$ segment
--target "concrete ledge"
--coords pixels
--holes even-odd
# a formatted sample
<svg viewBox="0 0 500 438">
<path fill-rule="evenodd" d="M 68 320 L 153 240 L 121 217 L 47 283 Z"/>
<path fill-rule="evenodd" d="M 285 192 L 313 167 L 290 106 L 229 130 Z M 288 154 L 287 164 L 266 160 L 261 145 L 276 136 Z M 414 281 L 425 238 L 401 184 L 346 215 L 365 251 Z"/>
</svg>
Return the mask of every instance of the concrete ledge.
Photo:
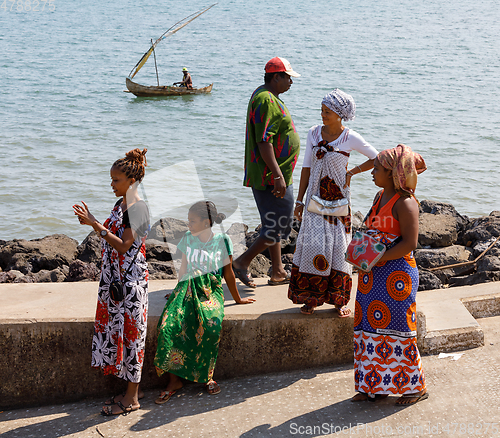
<svg viewBox="0 0 500 438">
<path fill-rule="evenodd" d="M 83 283 L 8 284 L 0 286 L 0 352 L 0 409 L 73 401 L 87 397 L 105 397 L 123 390 L 123 381 L 91 368 L 91 344 L 97 295 L 97 283 Z M 258 288 L 254 290 L 240 288 L 241 295 L 256 297 L 256 303 L 249 305 L 236 305 L 227 290 L 220 348 L 215 375 L 216 379 L 351 363 L 353 359 L 353 317 L 339 318 L 330 306 L 323 306 L 310 316 L 300 314 L 299 307 L 287 300 L 287 286 L 268 286 L 266 279 L 258 279 Z M 483 331 L 473 317 L 500 315 L 500 282 L 481 285 L 422 292 L 417 293 L 417 338 L 422 355 L 482 346 L 484 342 Z M 152 363 L 156 347 L 156 326 L 165 303 L 165 293 L 175 287 L 176 281 L 152 281 L 150 285 L 148 331 L 142 385 L 145 389 L 163 387 L 166 381 L 157 377 Z M 355 297 L 354 292 L 348 307 L 354 309 Z M 356 289 L 356 276 L 352 287 Z"/>
<path fill-rule="evenodd" d="M 493 295 L 488 295 L 470 298 L 465 298 L 461 300 L 464 305 L 474 318 L 482 318 L 495 316 L 500 315 L 500 294 L 495 294 Z"/>
<path fill-rule="evenodd" d="M 123 381 L 112 376 L 103 376 L 100 370 L 91 369 L 91 345 L 98 286 L 96 282 L 82 283 L 10 284 L 0 286 L 0 298 L 5 305 L 0 310 L 0 379 L 3 383 L 0 390 L 0 409 L 73 401 L 87 397 L 104 397 L 123 390 Z M 272 287 L 267 285 L 267 280 L 258 279 L 259 288 L 252 290 L 241 288 L 240 293 L 244 296 L 255 296 L 258 302 L 250 305 L 236 305 L 226 289 L 225 318 L 223 322 L 220 347 L 215 374 L 215 379 L 282 371 L 353 362 L 353 317 L 340 319 L 330 306 L 317 310 L 313 316 L 305 316 L 286 298 L 287 286 Z M 164 294 L 175 287 L 176 281 L 150 281 L 148 328 L 145 360 L 141 385 L 146 389 L 163 387 L 166 383 L 165 378 L 158 378 L 153 365 L 154 354 L 156 350 L 156 327 L 165 303 Z"/>
<path fill-rule="evenodd" d="M 494 282 L 472 286 L 468 286 L 420 292 L 417 295 L 417 309 L 425 315 L 425 326 L 419 344 L 419 349 L 422 354 L 435 354 L 441 352 L 449 352 L 478 347 L 484 345 L 484 334 L 482 329 L 475 318 L 486 317 L 500 315 L 500 283 Z"/>
</svg>

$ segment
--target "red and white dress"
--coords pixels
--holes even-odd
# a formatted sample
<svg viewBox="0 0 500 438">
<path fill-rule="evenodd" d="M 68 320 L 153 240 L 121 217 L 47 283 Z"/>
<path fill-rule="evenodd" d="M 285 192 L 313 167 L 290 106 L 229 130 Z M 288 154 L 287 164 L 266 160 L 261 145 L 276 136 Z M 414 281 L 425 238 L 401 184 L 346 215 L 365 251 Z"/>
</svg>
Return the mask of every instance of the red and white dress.
<svg viewBox="0 0 500 438">
<path fill-rule="evenodd" d="M 113 374 L 129 382 L 139 383 L 141 378 L 145 347 L 147 326 L 148 300 L 148 279 L 149 275 L 146 262 L 145 241 L 149 227 L 149 214 L 146 204 L 142 201 L 138 201 L 123 213 L 120 200 L 115 205 L 109 218 L 104 222 L 104 226 L 112 233 L 121 238 L 125 229 L 131 227 L 137 232 L 138 236 L 128 251 L 124 254 L 120 254 L 102 239 L 102 263 L 98 295 L 97 307 L 92 344 L 92 366 L 101 368 L 105 375 Z M 111 299 L 109 293 L 109 286 L 112 281 L 121 279 L 125 286 L 126 291 L 124 301 L 116 302 Z M 128 270 L 128 275 L 123 278 Z M 133 266 L 129 269 L 131 262 Z"/>
</svg>

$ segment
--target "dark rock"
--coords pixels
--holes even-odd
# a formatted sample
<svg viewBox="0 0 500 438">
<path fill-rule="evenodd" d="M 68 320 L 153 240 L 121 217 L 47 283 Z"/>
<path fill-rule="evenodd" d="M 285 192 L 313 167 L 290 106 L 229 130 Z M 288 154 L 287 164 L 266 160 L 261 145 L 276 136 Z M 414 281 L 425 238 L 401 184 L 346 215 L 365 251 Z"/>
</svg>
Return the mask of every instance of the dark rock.
<svg viewBox="0 0 500 438">
<path fill-rule="evenodd" d="M 248 228 L 249 227 L 244 224 L 238 223 L 233 223 L 229 229 L 226 234 L 229 236 L 234 246 L 235 245 L 241 244 L 246 247 L 246 235 Z"/>
<path fill-rule="evenodd" d="M 419 284 L 418 291 L 429 290 L 439 289 L 443 287 L 442 281 L 433 273 L 427 270 L 423 269 L 419 269 Z"/>
<path fill-rule="evenodd" d="M 55 282 L 63 282 L 66 278 L 69 273 L 69 267 L 65 266 L 66 269 L 58 268 L 51 270 L 41 270 L 35 274 L 31 274 L 31 276 L 36 283 Z"/>
<path fill-rule="evenodd" d="M 80 260 L 74 260 L 69 267 L 69 271 L 67 276 L 66 281 L 70 282 L 83 281 L 95 281 L 99 280 L 100 274 L 100 269 L 93 263 L 87 263 Z"/>
<path fill-rule="evenodd" d="M 31 274 L 29 275 L 24 275 L 15 279 L 13 282 L 14 283 L 24 283 L 22 284 L 29 283 L 34 283 L 38 282 L 35 276 L 39 274 Z"/>
<path fill-rule="evenodd" d="M 500 217 L 494 216 L 489 216 L 483 217 L 474 220 L 467 230 L 464 233 L 462 237 L 463 242 L 468 246 L 475 246 L 478 242 L 487 241 L 500 235 Z"/>
<path fill-rule="evenodd" d="M 450 278 L 449 282 L 450 286 L 460 286 L 473 285 L 487 282 L 498 281 L 500 280 L 500 271 L 484 271 L 482 272 L 477 272 L 471 275 L 459 277 Z"/>
<path fill-rule="evenodd" d="M 177 279 L 177 272 L 173 262 L 171 261 L 157 261 L 153 262 L 148 262 L 149 278 L 151 280 Z"/>
<path fill-rule="evenodd" d="M 69 265 L 76 257 L 78 241 L 61 234 L 56 234 L 39 239 L 36 239 L 28 241 L 23 239 L 16 239 L 5 243 L 0 249 L 0 266 L 5 270 L 17 269 L 26 274 L 35 273 L 43 269 L 51 270 L 64 265 Z"/>
<path fill-rule="evenodd" d="M 418 242 L 423 246 L 429 246 L 435 248 L 447 247 L 455 244 L 458 238 L 459 225 L 456 217 L 448 215 L 437 215 L 429 213 L 422 213 L 419 217 L 419 231 Z"/>
<path fill-rule="evenodd" d="M 248 226 L 242 223 L 233 223 L 230 227 L 226 232 L 226 234 L 230 236 L 243 234 L 244 235 L 246 234 L 248 230 Z"/>
<path fill-rule="evenodd" d="M 256 231 L 252 232 L 246 233 L 245 240 L 247 248 L 250 248 L 257 238 L 259 237 L 260 233 Z"/>
<path fill-rule="evenodd" d="M 351 221 L 352 229 L 353 233 L 359 230 L 365 229 L 366 228 L 364 225 L 364 220 L 365 216 L 359 211 L 358 211 L 351 215 Z"/>
<path fill-rule="evenodd" d="M 287 253 L 289 254 L 283 254 L 282 257 L 282 261 L 285 271 L 288 271 L 286 272 L 291 273 L 293 261 L 293 254 L 291 253 Z"/>
<path fill-rule="evenodd" d="M 7 272 L 1 272 L 0 275 L 0 283 L 13 283 L 18 279 L 25 276 L 22 272 L 16 270 L 11 270 Z"/>
<path fill-rule="evenodd" d="M 420 210 L 421 214 L 426 213 L 435 215 L 443 217 L 444 216 L 449 216 L 455 218 L 456 227 L 458 235 L 456 240 L 452 243 L 465 244 L 463 245 L 468 246 L 463 239 L 463 235 L 466 230 L 471 224 L 471 220 L 467 216 L 459 214 L 456 210 L 452 204 L 433 201 L 427 200 L 422 200 L 420 204 Z"/>
<path fill-rule="evenodd" d="M 262 254 L 258 254 L 251 262 L 248 270 L 252 276 L 256 278 L 259 277 L 266 277 L 269 269 L 271 265 L 269 259 Z"/>
<path fill-rule="evenodd" d="M 302 222 L 298 221 L 294 216 L 292 219 L 292 229 L 296 231 L 298 233 L 300 231 L 301 223 Z"/>
<path fill-rule="evenodd" d="M 76 258 L 86 263 L 92 263 L 99 268 L 101 267 L 102 259 L 101 239 L 100 238 L 95 231 L 92 231 L 83 241 L 77 248 L 77 256 Z"/>
<path fill-rule="evenodd" d="M 293 254 L 291 253 L 287 253 L 289 254 L 283 254 L 282 257 L 282 263 L 285 264 L 289 264 L 293 263 Z"/>
<path fill-rule="evenodd" d="M 421 200 L 419 208 L 421 213 L 428 213 L 438 215 L 442 214 L 446 215 L 455 216 L 460 216 L 460 215 L 452 204 L 428 200 Z"/>
<path fill-rule="evenodd" d="M 474 273 L 476 270 L 475 264 L 471 263 L 469 264 L 460 266 L 452 268 L 433 270 L 433 274 L 437 276 L 443 284 L 448 284 L 451 278 L 453 277 L 467 275 Z"/>
<path fill-rule="evenodd" d="M 478 272 L 485 271 L 500 271 L 500 258 L 496 256 L 489 255 L 485 255 L 484 257 L 477 261 L 477 270 Z"/>
<path fill-rule="evenodd" d="M 158 221 L 151 227 L 150 238 L 170 243 L 177 244 L 188 230 L 188 222 L 172 218 L 163 218 Z"/>
<path fill-rule="evenodd" d="M 177 246 L 173 244 L 168 243 L 164 243 L 160 244 L 158 241 L 150 240 L 146 240 L 146 257 L 147 261 L 171 261 L 175 256 L 177 252 Z"/>
<path fill-rule="evenodd" d="M 431 268 L 444 266 L 468 261 L 472 259 L 472 254 L 471 250 L 463 246 L 458 245 L 455 245 L 444 248 L 421 249 L 415 251 L 415 258 L 419 267 L 426 268 Z"/>
<path fill-rule="evenodd" d="M 484 255 L 500 257 L 500 241 L 498 241 L 490 248 L 489 248 L 492 243 L 497 239 L 489 239 L 491 240 L 476 243 L 473 248 L 473 257 L 480 257 L 483 252 L 487 250 L 486 254 Z"/>
<path fill-rule="evenodd" d="M 233 259 L 235 259 L 237 258 L 244 253 L 247 249 L 246 245 L 242 243 L 233 243 Z"/>
<path fill-rule="evenodd" d="M 281 242 L 281 253 L 284 254 L 292 254 L 295 252 L 296 244 L 298 236 L 298 232 L 296 230 L 292 229 L 287 239 L 282 239 Z"/>
</svg>

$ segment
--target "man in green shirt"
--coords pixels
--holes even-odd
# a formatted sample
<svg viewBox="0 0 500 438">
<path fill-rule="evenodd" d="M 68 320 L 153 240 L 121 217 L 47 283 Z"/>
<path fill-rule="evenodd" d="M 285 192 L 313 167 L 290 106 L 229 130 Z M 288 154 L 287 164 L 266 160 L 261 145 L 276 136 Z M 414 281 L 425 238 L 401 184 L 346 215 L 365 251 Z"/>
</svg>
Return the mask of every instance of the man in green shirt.
<svg viewBox="0 0 500 438">
<path fill-rule="evenodd" d="M 255 256 L 268 248 L 271 257 L 272 271 L 269 284 L 276 285 L 289 283 L 289 278 L 282 264 L 280 240 L 290 234 L 293 211 L 293 196 L 292 175 L 300 150 L 300 140 L 289 112 L 284 103 L 280 100 L 279 95 L 288 91 L 293 82 L 291 77 L 299 77 L 285 58 L 274 57 L 265 65 L 265 84 L 256 89 L 250 99 L 247 112 L 245 151 L 245 164 L 244 185 L 251 188 L 260 214 L 262 227 L 260 235 L 248 250 L 233 262 L 233 268 L 237 277 L 248 287 L 257 287 L 248 273 L 248 266 Z"/>
</svg>

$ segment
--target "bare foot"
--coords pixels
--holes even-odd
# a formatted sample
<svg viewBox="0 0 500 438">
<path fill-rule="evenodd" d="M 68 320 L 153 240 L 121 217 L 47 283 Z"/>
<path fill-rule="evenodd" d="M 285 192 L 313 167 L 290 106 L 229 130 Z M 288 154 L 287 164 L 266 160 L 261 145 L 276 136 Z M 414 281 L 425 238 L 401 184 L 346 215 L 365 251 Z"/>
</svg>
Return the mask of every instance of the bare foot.
<svg viewBox="0 0 500 438">
<path fill-rule="evenodd" d="M 123 393 L 118 395 L 117 395 L 105 401 L 105 405 L 111 405 L 116 404 L 119 402 L 123 402 L 123 399 L 125 395 L 125 393 Z M 138 400 L 144 398 L 145 393 L 141 390 L 139 390 L 138 395 Z"/>
<path fill-rule="evenodd" d="M 359 392 L 351 398 L 351 401 L 354 402 L 366 401 L 368 398 L 367 394 L 365 393 Z"/>
<path fill-rule="evenodd" d="M 125 412 L 129 412 L 134 411 L 140 408 L 139 402 L 132 397 L 125 394 L 114 399 L 115 403 L 111 405 L 106 404 L 102 409 L 103 412 L 108 412 L 104 415 L 116 415 L 121 414 Z M 118 400 L 119 397 L 121 397 L 121 400 Z"/>
<path fill-rule="evenodd" d="M 351 311 L 348 307 L 344 306 L 335 306 L 334 308 L 335 310 L 338 314 L 340 318 L 344 318 L 349 316 L 351 315 Z"/>
<path fill-rule="evenodd" d="M 117 402 L 116 404 L 110 405 L 105 405 L 102 409 L 101 414 L 107 416 L 111 416 L 115 415 L 126 414 L 140 409 L 140 403 L 135 404 L 131 404 L 127 405 L 122 402 Z"/>
<path fill-rule="evenodd" d="M 178 391 L 183 387 L 182 383 L 180 380 L 176 382 L 174 382 L 176 384 L 171 384 L 172 382 L 169 382 L 169 384 L 165 390 L 160 393 L 160 395 L 155 401 L 156 404 L 163 404 L 170 400 L 171 397 Z"/>
</svg>

